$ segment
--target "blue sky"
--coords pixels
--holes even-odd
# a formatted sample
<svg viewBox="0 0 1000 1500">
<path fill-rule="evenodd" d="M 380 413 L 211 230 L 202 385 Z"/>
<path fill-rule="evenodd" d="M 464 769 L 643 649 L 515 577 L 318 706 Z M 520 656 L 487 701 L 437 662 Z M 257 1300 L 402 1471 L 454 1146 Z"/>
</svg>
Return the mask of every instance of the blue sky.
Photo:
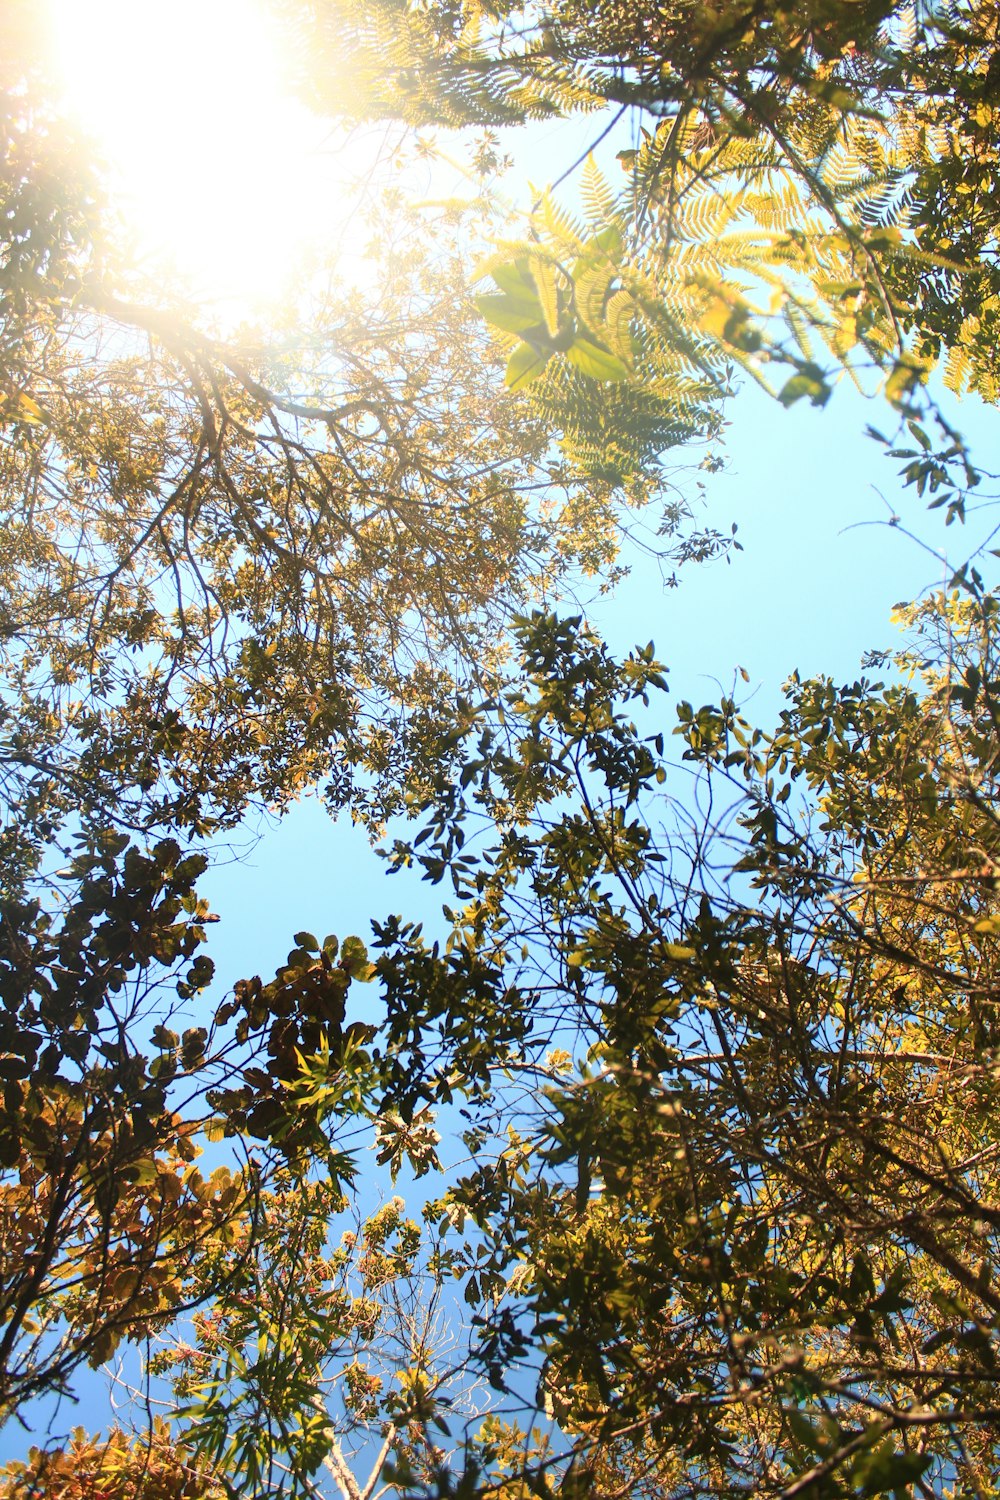
<svg viewBox="0 0 1000 1500">
<path fill-rule="evenodd" d="M 893 604 L 940 584 L 952 570 L 903 532 L 920 536 L 932 550 L 948 544 L 951 565 L 963 561 L 990 522 L 947 531 L 912 491 L 901 491 L 894 464 L 863 433 L 868 421 L 891 431 L 894 418 L 886 408 L 864 400 L 845 381 L 824 411 L 800 405 L 786 411 L 748 383 L 729 404 L 725 471 L 713 476 L 696 475 L 697 452 L 690 454 L 692 471 L 678 480 L 693 490 L 699 476 L 706 481 L 705 524 L 725 530 L 735 521 L 743 550 L 725 562 L 682 569 L 678 588 L 665 588 L 657 565 L 637 554 L 630 578 L 611 595 L 581 601 L 588 618 L 619 654 L 652 638 L 669 671 L 672 699 L 666 700 L 667 730 L 673 725 L 672 703 L 684 698 L 701 703 L 731 689 L 739 666 L 751 679 L 740 691 L 749 715 L 767 726 L 779 711 L 781 682 L 794 670 L 853 678 L 866 648 L 892 648 L 898 639 L 889 619 Z M 393 911 L 435 925 L 448 892 L 407 871 L 391 879 L 361 830 L 329 818 L 316 799 L 306 799 L 252 842 L 248 835 L 238 858 L 220 858 L 203 887 L 220 920 L 210 945 L 218 966 L 217 997 L 242 975 L 273 973 L 298 930 L 368 937 L 370 920 Z M 533 170 L 555 176 L 599 130 L 592 119 L 536 133 Z M 989 468 L 996 432 L 996 414 L 968 399 L 948 407 L 954 422 L 971 439 L 974 455 Z M 84 1378 L 82 1407 L 60 1409 L 56 1430 L 66 1431 L 78 1421 L 96 1427 L 109 1419 L 102 1381 Z M 3 1434 L 11 1452 L 27 1446 L 27 1438 L 11 1429 Z M 887 524 L 897 513 L 903 526 Z"/>
<path fill-rule="evenodd" d="M 794 670 L 852 679 L 867 648 L 893 648 L 899 636 L 888 620 L 893 604 L 939 585 L 951 571 L 887 520 L 892 513 L 933 549 L 948 544 L 951 564 L 962 561 L 990 524 L 990 511 L 964 528 L 945 529 L 913 492 L 900 489 L 894 461 L 862 433 L 867 422 L 891 431 L 892 413 L 844 384 L 823 411 L 800 405 L 786 411 L 752 385 L 741 389 L 731 404 L 726 439 L 727 469 L 706 479 L 705 523 L 725 530 L 735 520 L 744 549 L 729 562 L 683 568 L 678 587 L 665 589 L 657 566 L 640 556 L 629 579 L 611 595 L 585 601 L 587 617 L 619 654 L 652 638 L 670 673 L 665 729 L 673 727 L 673 704 L 684 697 L 701 703 L 732 689 L 737 666 L 745 667 L 751 682 L 738 685 L 749 716 L 767 726 L 781 707 L 780 683 Z M 218 971 L 216 998 L 240 976 L 273 973 L 298 929 L 368 937 L 370 919 L 395 911 L 435 928 L 449 891 L 406 871 L 390 878 L 361 830 L 330 818 L 316 799 L 307 798 L 243 849 L 240 859 L 221 859 L 202 886 L 220 920 L 209 936 Z M 39 1403 L 35 1437 L 10 1426 L 2 1433 L 3 1457 L 21 1454 L 48 1429 L 56 1436 L 81 1423 L 95 1430 L 113 1419 L 105 1378 L 82 1371 L 74 1381 L 80 1405 Z M 974 455 L 989 468 L 997 416 L 975 401 L 950 404 L 949 415 L 972 442 Z M 698 453 L 678 453 L 678 465 L 693 464 L 681 483 L 695 485 Z M 366 1192 L 393 1191 L 373 1170 Z"/>
<path fill-rule="evenodd" d="M 893 605 L 941 584 L 990 525 L 988 518 L 949 528 L 897 479 L 899 465 L 863 434 L 867 422 L 892 431 L 893 413 L 843 384 L 823 411 L 800 405 L 786 411 L 754 386 L 743 387 L 730 405 L 726 471 L 707 478 L 704 523 L 726 529 L 735 520 L 743 547 L 728 563 L 692 564 L 681 570 L 677 588 L 666 588 L 656 563 L 638 554 L 630 577 L 612 594 L 580 601 L 590 622 L 620 654 L 651 639 L 669 670 L 668 729 L 673 726 L 673 701 L 705 702 L 732 688 L 738 666 L 749 673 L 749 686 L 738 685 L 749 716 L 767 726 L 780 710 L 781 683 L 794 671 L 853 679 L 867 648 L 893 649 L 900 637 L 889 621 Z M 390 878 L 362 832 L 343 819 L 333 823 L 315 799 L 304 799 L 236 862 L 220 863 L 204 887 L 221 919 L 211 942 L 223 984 L 253 972 L 270 973 L 283 958 L 296 930 L 368 935 L 370 918 L 393 911 L 435 924 L 447 892 L 406 871 Z M 988 468 L 996 414 L 967 398 L 950 412 Z M 907 529 L 933 549 L 949 548 L 948 567 L 906 533 Z M 694 488 L 694 472 L 679 481 Z M 895 512 L 902 525 L 887 524 Z"/>
<path fill-rule="evenodd" d="M 738 694 L 751 717 L 766 727 L 781 709 L 781 684 L 794 671 L 854 679 L 866 649 L 894 649 L 900 638 L 889 618 L 894 604 L 941 585 L 990 530 L 992 511 L 950 528 L 898 479 L 900 463 L 864 434 L 869 423 L 892 436 L 899 419 L 883 400 L 864 398 L 844 376 L 823 410 L 801 402 L 786 411 L 746 377 L 726 410 L 725 470 L 712 476 L 696 472 L 702 449 L 677 450 L 678 484 L 692 498 L 699 478 L 705 482 L 705 503 L 697 522 L 726 531 L 735 521 L 743 549 L 727 563 L 689 564 L 671 589 L 655 561 L 633 548 L 631 576 L 611 594 L 562 600 L 566 612 L 583 612 L 619 655 L 651 639 L 669 670 L 668 725 L 673 727 L 673 701 L 704 702 L 732 690 L 739 666 L 750 675 Z M 257 971 L 270 973 L 286 953 L 295 930 L 367 936 L 370 919 L 393 911 L 434 925 L 447 892 L 406 871 L 389 879 L 363 833 L 345 819 L 333 824 L 315 799 L 304 799 L 237 861 L 217 866 L 205 887 L 221 920 L 213 940 L 221 983 Z M 501 146 L 515 157 L 503 192 L 525 208 L 543 185 L 580 162 L 600 134 L 602 119 L 591 115 L 500 132 Z M 948 419 L 968 438 L 974 458 L 988 469 L 997 432 L 996 413 L 974 397 L 960 401 L 935 386 Z M 613 177 L 616 152 L 633 139 L 634 123 L 626 121 L 599 146 L 600 166 Z M 463 181 L 428 165 L 426 190 L 463 192 Z M 558 186 L 557 198 L 572 208 L 579 172 Z"/>
</svg>

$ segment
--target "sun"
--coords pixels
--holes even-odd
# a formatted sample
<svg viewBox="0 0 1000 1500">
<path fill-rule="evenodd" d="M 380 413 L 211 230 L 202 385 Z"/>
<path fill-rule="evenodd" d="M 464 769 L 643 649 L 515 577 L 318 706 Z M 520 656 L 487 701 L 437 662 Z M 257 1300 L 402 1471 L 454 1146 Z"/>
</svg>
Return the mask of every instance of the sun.
<svg viewBox="0 0 1000 1500">
<path fill-rule="evenodd" d="M 336 245 L 352 215 L 351 188 L 345 158 L 329 128 L 294 99 L 287 86 L 284 47 L 274 12 L 249 0 L 49 0 L 53 50 L 69 113 L 90 136 L 108 168 L 111 190 L 142 254 L 182 275 L 197 294 L 238 307 L 279 297 L 304 256 L 321 245 Z"/>
</svg>

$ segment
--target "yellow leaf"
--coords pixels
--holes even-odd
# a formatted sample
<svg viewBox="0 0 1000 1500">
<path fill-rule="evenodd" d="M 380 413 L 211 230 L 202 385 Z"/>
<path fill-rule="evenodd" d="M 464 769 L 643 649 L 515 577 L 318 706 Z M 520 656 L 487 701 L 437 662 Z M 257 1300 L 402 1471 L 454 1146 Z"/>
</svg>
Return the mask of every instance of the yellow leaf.
<svg viewBox="0 0 1000 1500">
<path fill-rule="evenodd" d="M 42 410 L 34 400 L 25 391 L 18 394 L 18 404 L 20 420 L 31 425 L 37 425 L 44 420 Z"/>
<path fill-rule="evenodd" d="M 558 294 L 554 269 L 549 263 L 538 257 L 533 257 L 530 263 L 533 277 L 549 335 L 554 338 L 558 334 L 559 326 Z"/>
</svg>

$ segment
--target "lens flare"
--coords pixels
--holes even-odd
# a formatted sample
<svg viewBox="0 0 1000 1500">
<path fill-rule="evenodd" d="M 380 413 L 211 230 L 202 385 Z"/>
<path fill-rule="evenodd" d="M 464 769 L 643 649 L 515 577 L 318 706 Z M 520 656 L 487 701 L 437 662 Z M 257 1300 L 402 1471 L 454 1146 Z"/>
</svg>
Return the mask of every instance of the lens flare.
<svg viewBox="0 0 1000 1500">
<path fill-rule="evenodd" d="M 322 245 L 336 244 L 352 208 L 343 151 L 336 150 L 329 129 L 291 96 L 285 84 L 282 38 L 273 13 L 244 0 L 50 0 L 53 47 L 68 110 L 91 137 L 108 167 L 111 188 L 143 254 L 176 270 L 201 295 L 239 305 L 279 297 L 304 255 Z"/>
</svg>

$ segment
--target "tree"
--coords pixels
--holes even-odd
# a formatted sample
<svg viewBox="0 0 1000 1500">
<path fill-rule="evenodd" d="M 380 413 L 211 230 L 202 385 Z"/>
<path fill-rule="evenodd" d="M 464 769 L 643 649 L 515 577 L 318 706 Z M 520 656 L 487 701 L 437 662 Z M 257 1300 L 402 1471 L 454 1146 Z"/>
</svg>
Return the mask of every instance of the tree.
<svg viewBox="0 0 1000 1500">
<path fill-rule="evenodd" d="M 364 1051 L 376 1028 L 347 1018 L 351 984 L 370 981 L 375 971 L 359 938 L 327 936 L 322 946 L 304 931 L 270 983 L 251 976 L 212 1009 L 204 1001 L 214 966 L 202 949 L 211 915 L 195 888 L 207 860 L 165 839 L 145 851 L 110 831 L 87 838 L 48 899 L 4 903 L 0 927 L 0 1420 L 26 1417 L 39 1395 L 71 1392 L 78 1367 L 104 1365 L 124 1343 L 141 1349 L 215 1298 L 226 1326 L 241 1318 L 250 1267 L 258 1266 L 260 1286 L 300 1272 L 303 1240 L 324 1236 L 330 1216 L 345 1209 L 359 1171 L 351 1138 L 374 1134 L 394 1175 L 405 1157 L 419 1172 L 434 1161 L 432 1126 L 394 1116 L 386 1101 L 400 1097 L 400 1078 L 434 1095 L 421 1060 L 401 1041 L 384 1055 Z M 207 1148 L 214 1158 L 212 1171 L 196 1165 Z M 256 1296 L 253 1315 L 262 1317 L 267 1297 Z M 296 1328 L 295 1358 L 302 1356 L 302 1328 Z M 373 1245 L 373 1219 L 364 1232 Z"/>
<path fill-rule="evenodd" d="M 286 1177 L 265 1197 L 256 1233 L 231 1246 L 232 1271 L 222 1295 L 194 1321 L 194 1342 L 175 1344 L 154 1358 L 154 1370 L 174 1370 L 174 1390 L 188 1423 L 187 1442 L 213 1462 L 231 1489 L 311 1495 L 333 1487 L 343 1500 L 361 1500 L 390 1482 L 401 1488 L 432 1483 L 445 1464 L 452 1426 L 471 1419 L 477 1408 L 476 1382 L 468 1376 L 466 1343 L 449 1329 L 445 1305 L 452 1256 L 442 1245 L 427 1244 L 427 1231 L 404 1215 L 403 1199 L 395 1195 L 362 1221 L 350 1215 L 338 1243 L 334 1226 L 343 1221 L 349 1200 L 327 1184 Z"/>
<path fill-rule="evenodd" d="M 201 1123 L 172 1081 L 191 1087 L 209 1065 L 207 1028 L 191 1026 L 180 1039 L 161 1022 L 170 1019 L 170 979 L 187 998 L 206 988 L 213 966 L 200 952 L 208 911 L 193 889 L 206 864 L 203 856 L 182 856 L 178 844 L 164 839 L 146 854 L 110 833 L 84 847 L 64 876 L 62 909 L 45 911 L 38 899 L 5 903 L 0 926 L 0 1077 L 3 1084 L 0 1129 L 0 1422 L 24 1409 L 41 1393 L 67 1390 L 79 1363 L 103 1364 L 123 1339 L 139 1342 L 189 1304 L 192 1268 L 211 1262 L 211 1247 L 252 1221 L 253 1176 L 222 1165 L 207 1179 L 196 1169 Z M 152 1029 L 153 1057 L 140 1050 L 138 1027 Z"/>
<path fill-rule="evenodd" d="M 986 395 L 992 354 L 988 123 L 990 17 L 976 8 L 931 16 L 881 4 L 843 9 L 821 3 L 807 19 L 686 7 L 656 15 L 559 7 L 525 29 L 502 7 L 489 23 L 430 6 L 400 22 L 393 6 L 343 15 L 363 110 L 387 112 L 393 89 L 412 119 L 498 120 L 608 101 L 669 117 L 630 160 L 624 194 L 592 172 L 584 185 L 588 223 L 576 225 L 545 200 L 530 233 L 488 263 L 500 289 L 478 305 L 514 346 L 506 364 L 514 398 L 482 380 L 484 366 L 507 357 L 478 329 L 461 253 L 441 254 L 442 230 L 382 228 L 389 250 L 378 296 L 311 307 L 309 336 L 276 329 L 224 337 L 122 263 L 97 183 L 56 111 L 30 8 L 11 7 L 6 68 L 4 344 L 9 351 L 3 484 L 11 507 L 5 570 L 6 799 L 26 814 L 7 834 L 7 878 L 37 862 L 47 832 L 83 803 L 128 826 L 209 832 L 232 824 L 249 804 L 281 806 L 309 785 L 377 825 L 400 804 L 400 785 L 463 683 L 495 667 L 499 623 L 575 560 L 588 569 L 611 566 L 622 507 L 647 501 L 660 481 L 663 453 L 687 437 L 715 432 L 733 360 L 760 377 L 783 366 L 782 400 L 825 399 L 829 380 L 809 341 L 816 329 L 840 362 L 858 348 L 888 370 L 892 397 L 910 411 L 925 363 L 944 342 Z M 300 86 L 321 108 L 329 18 L 291 6 L 287 27 L 313 59 Z M 952 427 L 924 437 L 949 504 L 976 478 Z M 771 284 L 787 326 L 776 334 L 747 297 L 760 281 Z M 955 262 L 959 212 L 973 195 L 975 231 Z M 732 542 L 714 528 L 681 548 L 698 557 Z M 569 462 L 553 469 L 545 444 L 559 428 Z M 563 496 L 553 510 L 527 497 L 554 482 Z M 397 90 L 396 59 L 415 70 L 414 88 Z M 664 526 L 675 530 L 684 508 L 669 504 Z"/>
<path fill-rule="evenodd" d="M 102 1362 L 123 1339 L 137 1343 L 215 1291 L 227 1238 L 252 1231 L 267 1169 L 328 1145 L 300 1096 L 296 1049 L 324 1047 L 334 1076 L 360 1045 L 344 1016 L 348 985 L 368 970 L 362 944 L 297 946 L 271 985 L 249 980 L 219 1021 L 192 1004 L 212 979 L 212 963 L 200 953 L 207 910 L 195 891 L 207 857 L 179 846 L 236 824 L 251 805 L 280 807 L 325 779 L 329 803 L 378 823 L 420 771 L 420 747 L 451 720 L 456 684 L 497 671 L 504 613 L 569 566 L 595 567 L 609 555 L 610 487 L 585 515 L 578 476 L 548 462 L 545 431 L 488 376 L 493 359 L 441 228 L 383 219 L 383 288 L 362 307 L 349 298 L 313 305 L 309 328 L 221 334 L 123 260 L 99 181 L 57 109 L 34 8 L 15 4 L 4 15 L 2 330 L 5 354 L 0 475 L 5 511 L 0 755 L 5 813 L 0 870 L 3 1006 L 0 1045 L 4 1289 L 0 1341 L 3 1416 L 22 1411 L 39 1392 L 65 1389 L 80 1361 Z M 264 1145 L 265 1163 L 222 1167 L 205 1181 L 193 1165 L 206 1135 L 226 1132 Z M 554 476 L 563 500 L 540 510 L 531 491 Z"/>
<path fill-rule="evenodd" d="M 139 1500 L 140 1496 L 156 1500 L 218 1500 L 224 1492 L 183 1446 L 173 1439 L 165 1421 L 155 1421 L 147 1442 L 131 1441 L 117 1428 L 105 1442 L 93 1442 L 81 1428 L 76 1431 L 67 1450 L 58 1453 L 34 1448 L 27 1462 L 5 1466 L 6 1476 L 0 1487 L 4 1500 L 22 1500 L 30 1494 L 47 1494 L 55 1500 L 92 1500 L 95 1495 L 107 1496 L 107 1500 Z"/>
<path fill-rule="evenodd" d="M 397 847 L 397 859 L 421 859 L 433 878 L 450 870 L 464 902 L 454 939 L 490 954 L 507 1005 L 516 993 L 534 1021 L 532 1053 L 556 1070 L 506 1148 L 470 1136 L 484 1160 L 451 1194 L 494 1244 L 493 1273 L 523 1268 L 524 1313 L 488 1318 L 481 1354 L 500 1373 L 530 1347 L 543 1400 L 567 1439 L 561 1462 L 525 1483 L 570 1491 L 626 1486 L 669 1495 L 939 1492 L 987 1493 L 997 1469 L 996 1136 L 995 1128 L 997 599 L 975 578 L 907 614 L 914 636 L 886 682 L 791 681 L 777 732 L 753 730 L 730 697 L 699 709 L 677 705 L 682 764 L 667 763 L 661 717 L 639 729 L 627 705 L 665 685 L 651 649 L 617 665 L 579 623 L 536 616 L 522 626 L 526 688 L 507 701 L 509 741 L 482 723 L 470 727 L 467 791 L 441 790 L 421 848 Z M 458 833 L 477 809 L 493 819 L 498 839 L 480 858 L 458 853 Z M 696 798 L 664 792 L 688 768 L 696 775 Z M 688 826 L 657 832 L 694 805 L 704 812 Z"/>
<path fill-rule="evenodd" d="M 617 112 L 595 143 L 628 114 L 633 134 L 618 157 L 625 173 L 620 189 L 590 167 L 580 192 L 589 222 L 586 234 L 546 196 L 537 201 L 523 235 L 486 268 L 506 278 L 482 305 L 487 318 L 514 340 L 508 376 L 565 435 L 567 448 L 599 470 L 602 402 L 612 401 L 616 464 L 640 470 L 653 459 L 652 419 L 677 409 L 677 375 L 713 387 L 734 364 L 790 403 L 804 397 L 822 404 L 843 366 L 861 380 L 874 367 L 897 406 L 935 410 L 921 386 L 941 355 L 949 385 L 996 400 L 995 12 L 976 1 L 938 6 L 881 0 L 845 6 L 832 0 L 776 8 L 751 1 L 721 8 L 692 0 L 666 5 L 580 5 L 568 0 L 543 7 L 428 5 L 401 27 L 392 4 L 342 14 L 361 108 L 421 121 L 504 123 L 536 114 L 602 109 Z M 301 24 L 312 43 L 321 29 L 316 11 Z M 955 439 L 944 424 L 942 450 Z"/>
<path fill-rule="evenodd" d="M 5 358 L 0 418 L 4 580 L 0 611 L 0 762 L 5 818 L 0 844 L 4 1008 L 0 1044 L 4 1290 L 0 1350 L 3 1414 L 19 1411 L 42 1390 L 62 1390 L 81 1361 L 108 1358 L 121 1339 L 140 1341 L 217 1286 L 211 1275 L 228 1237 L 252 1223 L 264 1176 L 241 1161 L 204 1181 L 192 1165 L 206 1129 L 264 1143 L 269 1167 L 329 1145 L 302 1099 L 296 1053 L 323 1047 L 334 1076 L 361 1046 L 345 1017 L 347 987 L 368 970 L 363 945 L 298 944 L 271 985 L 249 980 L 219 1020 L 194 1007 L 181 1036 L 169 1024 L 211 981 L 211 962 L 199 953 L 206 910 L 195 889 L 206 856 L 179 847 L 237 825 L 250 807 L 282 808 L 307 788 L 378 826 L 452 719 L 457 689 L 499 671 L 507 612 L 574 566 L 590 570 L 610 560 L 618 496 L 574 472 L 551 461 L 546 430 L 503 388 L 444 226 L 382 215 L 383 279 L 377 295 L 313 302 L 306 327 L 221 333 L 169 289 L 148 286 L 123 254 L 98 177 L 57 108 L 35 7 L 13 4 L 3 15 L 2 335 Z"/>
<path fill-rule="evenodd" d="M 33 1458 L 22 1480 L 64 1493 L 68 1472 L 133 1493 L 155 1452 L 167 1487 L 370 1497 L 382 1481 L 405 1493 L 711 1495 L 986 1491 L 998 1467 L 995 1074 L 997 601 L 970 564 L 945 596 L 910 613 L 918 639 L 880 683 L 792 682 L 777 731 L 753 729 L 734 701 L 678 709 L 679 768 L 638 705 L 666 685 L 651 645 L 618 664 L 576 617 L 521 616 L 510 682 L 503 684 L 505 624 L 570 563 L 609 567 L 622 506 L 654 495 L 667 447 L 715 429 L 731 366 L 782 375 L 781 400 L 826 399 L 829 378 L 809 342 L 818 332 L 836 363 L 874 362 L 916 448 L 894 451 L 912 484 L 958 515 L 975 472 L 953 427 L 918 422 L 921 379 L 941 346 L 953 349 L 952 382 L 993 393 L 993 17 L 979 6 L 939 13 L 817 0 L 806 11 L 562 6 L 534 13 L 372 5 L 347 16 L 363 109 L 480 124 L 613 101 L 658 122 L 626 162 L 624 194 L 589 171 L 580 225 L 543 200 L 529 232 L 486 263 L 497 289 L 470 303 L 459 245 L 410 221 L 372 304 L 322 302 L 311 333 L 225 334 L 141 280 L 119 256 L 95 182 L 79 174 L 22 7 L 6 68 L 4 338 L 4 770 L 0 1170 L 3 1398 L 10 1413 L 127 1341 L 174 1337 L 150 1368 L 173 1376 L 182 1446 L 163 1433 Z M 301 932 L 270 982 L 250 975 L 211 1012 L 184 1013 L 210 979 L 193 841 L 316 785 L 374 825 L 404 803 L 425 825 L 391 854 L 456 889 L 443 944 L 396 916 L 376 925 L 374 946 Z M 390 1171 L 437 1172 L 440 1108 L 462 1110 L 467 1176 L 441 1180 L 421 1230 L 393 1200 L 331 1244 L 367 1132 Z M 443 1351 L 432 1316 L 459 1280 L 473 1317 L 466 1347 Z M 384 1021 L 348 1020 L 351 986 L 376 979 Z M 205 1182 L 191 1160 L 204 1141 L 234 1156 Z M 751 302 L 762 282 L 773 290 L 779 328 Z M 295 5 L 301 38 L 316 38 L 320 11 Z M 695 796 L 663 800 L 683 774 Z M 478 1376 L 504 1408 L 483 1408 Z"/>
<path fill-rule="evenodd" d="M 202 1265 L 216 1279 L 213 1305 L 176 1353 L 192 1442 L 230 1483 L 312 1492 L 327 1479 L 350 1495 L 348 1435 L 368 1430 L 397 1457 L 385 1481 L 406 1492 L 600 1493 L 624 1486 L 650 1495 L 938 1492 L 988 1492 L 997 1464 L 995 1045 L 997 598 L 972 578 L 905 614 L 912 638 L 885 679 L 791 681 L 777 731 L 752 729 L 733 701 L 677 708 L 673 762 L 659 715 L 641 706 L 666 686 L 651 647 L 618 664 L 578 621 L 535 615 L 520 627 L 524 685 L 508 693 L 501 724 L 489 703 L 470 714 L 462 754 L 472 774 L 428 797 L 428 838 L 395 851 L 458 887 L 453 936 L 444 950 L 389 922 L 379 932 L 375 971 L 389 1001 L 389 1024 L 364 1050 L 396 1087 L 397 1113 L 379 1104 L 388 1156 L 408 1151 L 414 1172 L 437 1169 L 426 1098 L 463 1097 L 472 1169 L 424 1213 L 445 1235 L 420 1274 L 421 1232 L 394 1203 L 331 1248 L 339 1189 L 293 1175 L 247 1233 Z M 465 1375 L 450 1387 L 396 1345 L 426 1325 L 408 1300 L 427 1273 L 434 1298 L 457 1275 L 477 1316 L 468 1341 L 444 1369 L 478 1371 L 504 1400 L 541 1409 L 519 1422 L 483 1407 L 458 1417 Z M 287 1087 L 342 1120 L 352 1070 L 331 1071 L 322 1050 Z M 406 1381 L 418 1367 L 430 1380 L 419 1413 Z M 494 846 L 462 837 L 486 816 Z M 403 1055 L 424 1059 L 404 1088 L 398 1072 Z M 443 1420 L 459 1445 L 450 1456 L 433 1433 Z M 456 1029 L 462 995 L 479 1026 Z M 398 1450 L 402 1421 L 416 1449 Z M 696 797 L 673 788 L 693 776 Z"/>
<path fill-rule="evenodd" d="M 281 808 L 308 787 L 377 826 L 401 801 L 403 782 L 419 772 L 422 741 L 449 712 L 456 690 L 499 669 L 505 618 L 561 577 L 612 565 L 623 492 L 551 459 L 548 427 L 502 387 L 501 362 L 467 293 L 465 250 L 477 229 L 469 215 L 420 216 L 387 202 L 371 223 L 383 259 L 369 294 L 303 292 L 301 323 L 223 332 L 166 287 L 146 285 L 125 255 L 96 175 L 81 166 L 84 148 L 59 116 L 30 7 L 13 6 L 5 65 L 3 335 L 6 361 L 0 477 L 5 507 L 2 691 L 6 717 L 0 755 L 6 803 L 24 813 L 6 833 L 6 879 L 31 866 L 55 828 L 84 808 L 125 828 L 200 835 L 233 826 L 249 807 Z M 637 478 L 625 503 L 645 503 L 650 491 Z"/>
</svg>

